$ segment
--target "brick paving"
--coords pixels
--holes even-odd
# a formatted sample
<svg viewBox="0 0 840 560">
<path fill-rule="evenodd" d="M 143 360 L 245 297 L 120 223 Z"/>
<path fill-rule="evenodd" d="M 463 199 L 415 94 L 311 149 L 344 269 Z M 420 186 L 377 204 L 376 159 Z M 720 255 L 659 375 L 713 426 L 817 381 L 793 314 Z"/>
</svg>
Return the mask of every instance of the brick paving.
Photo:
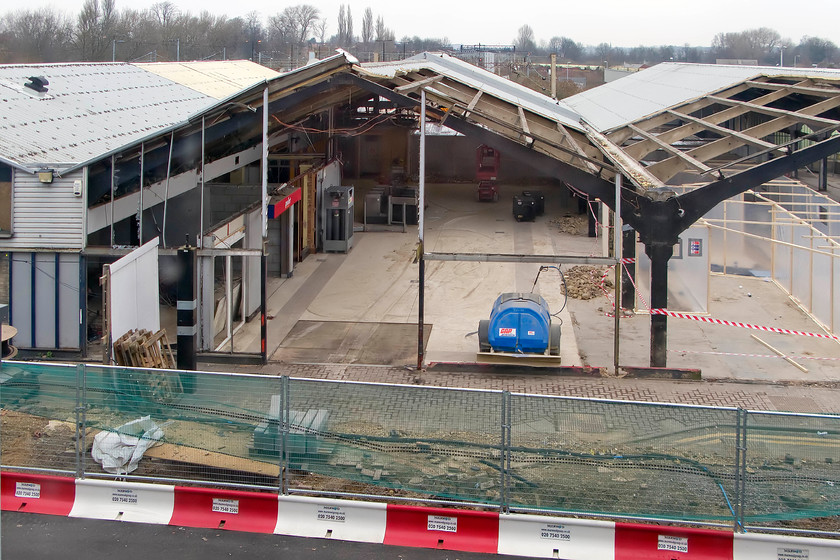
<svg viewBox="0 0 840 560">
<path fill-rule="evenodd" d="M 401 367 L 337 364 L 298 364 L 270 363 L 264 366 L 214 366 L 215 370 L 282 375 L 301 378 L 400 384 L 431 387 L 443 387 L 509 391 L 519 393 L 633 401 L 733 407 L 755 410 L 840 414 L 840 383 L 774 383 L 719 381 L 681 381 L 637 378 L 593 378 L 529 372 L 504 374 L 471 373 L 421 370 Z"/>
</svg>

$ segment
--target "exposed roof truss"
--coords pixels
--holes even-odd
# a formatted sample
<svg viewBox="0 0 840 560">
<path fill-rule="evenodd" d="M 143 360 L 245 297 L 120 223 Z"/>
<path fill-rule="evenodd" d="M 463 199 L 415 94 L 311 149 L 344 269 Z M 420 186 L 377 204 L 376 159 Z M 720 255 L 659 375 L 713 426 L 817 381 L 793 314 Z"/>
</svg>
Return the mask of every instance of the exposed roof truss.
<svg viewBox="0 0 840 560">
<path fill-rule="evenodd" d="M 646 171 L 664 184 L 681 172 L 694 173 L 710 181 L 724 176 L 723 170 L 733 167 L 732 162 L 759 164 L 769 159 L 790 153 L 803 146 L 805 140 L 811 143 L 823 141 L 840 128 L 840 80 L 784 78 L 762 76 L 710 94 L 608 132 L 607 137 L 628 155 L 644 164 Z"/>
</svg>

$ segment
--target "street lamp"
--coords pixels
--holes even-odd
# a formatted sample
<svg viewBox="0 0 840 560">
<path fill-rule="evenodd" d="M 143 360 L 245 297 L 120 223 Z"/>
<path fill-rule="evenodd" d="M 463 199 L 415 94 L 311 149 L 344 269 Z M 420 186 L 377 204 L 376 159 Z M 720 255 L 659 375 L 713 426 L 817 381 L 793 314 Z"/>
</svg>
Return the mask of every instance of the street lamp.
<svg viewBox="0 0 840 560">
<path fill-rule="evenodd" d="M 798 59 L 800 56 L 798 53 L 794 58 L 794 67 L 798 67 Z"/>
<path fill-rule="evenodd" d="M 780 67 L 783 67 L 784 65 L 784 52 L 785 46 L 783 45 L 781 46 L 780 47 Z"/>
</svg>

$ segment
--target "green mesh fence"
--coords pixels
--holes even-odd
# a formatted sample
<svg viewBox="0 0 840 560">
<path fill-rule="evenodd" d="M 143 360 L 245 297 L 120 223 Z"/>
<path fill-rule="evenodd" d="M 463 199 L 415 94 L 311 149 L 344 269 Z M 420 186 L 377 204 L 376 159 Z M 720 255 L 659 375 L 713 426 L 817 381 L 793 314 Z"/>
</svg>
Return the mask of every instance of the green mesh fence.
<svg viewBox="0 0 840 560">
<path fill-rule="evenodd" d="M 77 368 L 72 365 L 34 365 L 22 363 L 3 362 L 0 368 L 0 402 L 2 406 L 2 465 L 76 473 L 78 461 L 76 445 L 77 431 L 75 422 L 77 397 Z"/>
<path fill-rule="evenodd" d="M 514 395 L 511 399 L 510 501 L 512 506 L 600 514 L 604 513 L 663 518 L 733 521 L 735 513 L 732 506 L 735 492 L 735 439 L 736 409 L 710 408 Z"/>
<path fill-rule="evenodd" d="M 502 393 L 492 392 L 300 380 L 290 380 L 290 418 L 313 418 L 313 425 L 306 420 L 303 428 L 290 430 L 287 443 L 291 473 L 289 482 L 291 487 L 306 488 L 318 484 L 319 480 L 306 473 L 316 473 L 340 480 L 336 490 L 383 494 L 383 489 L 399 490 L 401 496 L 466 501 L 494 504 L 499 503 L 501 477 L 500 447 L 501 431 L 499 423 Z M 310 434 L 301 433 L 307 429 L 312 429 Z"/>
<path fill-rule="evenodd" d="M 754 523 L 838 515 L 840 511 L 840 418 L 833 416 L 749 412 L 747 422 L 744 516 L 746 523 Z"/>
<path fill-rule="evenodd" d="M 87 476 L 114 476 L 106 468 L 114 442 L 143 449 L 135 468 L 120 467 L 119 475 L 151 480 L 255 487 L 284 492 L 303 492 L 482 504 L 497 508 L 727 523 L 765 523 L 836 514 L 840 509 L 840 417 L 749 412 L 736 409 L 655 404 L 513 394 L 502 392 L 297 379 L 271 376 L 133 369 L 107 366 L 4 362 L 0 371 L 0 400 L 2 404 L 2 465 L 8 469 L 33 469 Z M 746 447 L 745 456 L 738 456 L 739 442 Z"/>
</svg>

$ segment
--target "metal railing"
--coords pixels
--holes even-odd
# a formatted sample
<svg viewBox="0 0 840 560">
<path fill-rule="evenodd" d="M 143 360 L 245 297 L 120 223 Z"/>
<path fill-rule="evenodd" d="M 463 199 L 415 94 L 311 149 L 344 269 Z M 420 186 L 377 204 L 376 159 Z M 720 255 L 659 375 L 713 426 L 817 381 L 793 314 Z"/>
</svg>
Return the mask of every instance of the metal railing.
<svg viewBox="0 0 840 560">
<path fill-rule="evenodd" d="M 648 403 L 520 394 L 503 391 L 455 389 L 318 380 L 273 376 L 135 369 L 95 365 L 4 362 L 0 371 L 0 398 L 2 402 L 2 466 L 8 470 L 27 470 L 75 476 L 242 487 L 273 491 L 477 506 L 512 511 L 674 521 L 745 528 L 811 527 L 812 518 L 836 517 L 840 508 L 840 416 L 749 411 L 735 408 Z M 127 463 L 142 438 L 154 438 L 132 472 L 124 466 L 109 474 L 92 455 L 122 454 Z"/>
</svg>

